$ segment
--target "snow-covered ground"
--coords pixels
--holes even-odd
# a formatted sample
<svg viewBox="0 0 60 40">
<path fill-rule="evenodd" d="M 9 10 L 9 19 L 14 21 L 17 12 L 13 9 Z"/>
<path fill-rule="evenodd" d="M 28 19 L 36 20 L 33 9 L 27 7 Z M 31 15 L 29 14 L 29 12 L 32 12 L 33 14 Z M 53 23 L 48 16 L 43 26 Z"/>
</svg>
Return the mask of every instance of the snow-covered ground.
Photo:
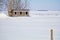
<svg viewBox="0 0 60 40">
<path fill-rule="evenodd" d="M 0 14 L 0 40 L 50 40 L 50 29 L 52 28 L 54 30 L 53 33 L 55 34 L 53 36 L 54 36 L 54 40 L 60 40 L 60 15 L 59 14 L 60 14 L 60 12 L 59 11 L 57 12 L 56 10 L 55 12 L 52 11 L 49 11 L 49 12 L 36 12 L 36 11 L 35 12 L 30 12 L 30 16 L 29 17 L 10 17 L 6 15 L 3 13 Z M 40 15 L 40 14 L 43 14 L 43 15 Z M 56 15 L 56 14 L 58 14 Z M 45 14 L 44 14 L 45 13 Z M 51 14 L 50 14 L 51 13 Z M 55 13 L 55 14 L 54 13 Z M 54 14 L 54 15 L 53 15 Z"/>
</svg>

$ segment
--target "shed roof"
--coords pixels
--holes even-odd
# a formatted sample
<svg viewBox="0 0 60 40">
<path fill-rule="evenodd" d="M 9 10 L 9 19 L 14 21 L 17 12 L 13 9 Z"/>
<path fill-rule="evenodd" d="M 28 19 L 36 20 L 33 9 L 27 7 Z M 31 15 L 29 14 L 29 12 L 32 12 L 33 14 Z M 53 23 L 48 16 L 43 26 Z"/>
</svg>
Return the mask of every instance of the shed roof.
<svg viewBox="0 0 60 40">
<path fill-rule="evenodd" d="M 16 12 L 25 11 L 29 11 L 29 9 L 23 9 L 17 10 L 15 9 L 12 11 Z"/>
</svg>

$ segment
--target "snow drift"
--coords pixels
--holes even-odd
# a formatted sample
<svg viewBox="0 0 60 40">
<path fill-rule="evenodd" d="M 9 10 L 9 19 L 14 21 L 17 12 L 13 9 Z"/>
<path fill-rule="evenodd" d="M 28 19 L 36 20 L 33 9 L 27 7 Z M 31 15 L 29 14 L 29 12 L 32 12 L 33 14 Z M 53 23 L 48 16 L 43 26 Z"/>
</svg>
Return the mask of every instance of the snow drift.
<svg viewBox="0 0 60 40">
<path fill-rule="evenodd" d="M 54 37 L 53 36 L 54 40 L 60 40 L 60 16 L 55 16 L 57 15 L 53 16 L 45 16 L 41 15 L 41 16 L 36 13 L 38 12 L 32 13 L 34 12 L 30 12 L 30 17 L 10 17 L 5 14 L 1 13 L 3 14 L 0 14 L 0 40 L 50 40 L 50 31 L 51 27 L 54 31 L 53 33 L 55 34 L 53 35 Z M 59 12 L 58 11 L 58 13 L 59 13 Z M 36 14 L 37 14 L 37 15 L 36 16 Z"/>
</svg>

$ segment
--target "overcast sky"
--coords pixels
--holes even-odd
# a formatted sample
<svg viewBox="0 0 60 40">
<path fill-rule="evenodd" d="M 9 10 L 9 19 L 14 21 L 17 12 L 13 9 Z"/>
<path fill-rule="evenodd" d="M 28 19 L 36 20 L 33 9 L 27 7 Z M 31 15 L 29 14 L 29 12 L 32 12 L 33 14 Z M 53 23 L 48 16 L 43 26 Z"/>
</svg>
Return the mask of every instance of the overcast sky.
<svg viewBox="0 0 60 40">
<path fill-rule="evenodd" d="M 30 6 L 31 10 L 60 10 L 60 0 L 31 0 L 30 2 Z"/>
<path fill-rule="evenodd" d="M 60 10 L 60 0 L 29 0 L 28 3 L 30 6 L 29 5 L 30 10 Z M 0 10 L 7 10 L 7 7 L 4 5 L 1 6 L 0 4 Z M 6 0 L 4 2 L 5 5 L 6 1 Z M 0 1 L 0 3 L 1 3 L 1 2 Z"/>
</svg>

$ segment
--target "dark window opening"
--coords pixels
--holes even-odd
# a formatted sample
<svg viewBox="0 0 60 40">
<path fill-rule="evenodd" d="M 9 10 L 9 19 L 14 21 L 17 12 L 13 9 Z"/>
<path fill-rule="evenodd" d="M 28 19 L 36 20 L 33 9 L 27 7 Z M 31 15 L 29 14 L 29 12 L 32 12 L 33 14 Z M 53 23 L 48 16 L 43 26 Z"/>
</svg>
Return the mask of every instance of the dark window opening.
<svg viewBox="0 0 60 40">
<path fill-rule="evenodd" d="M 16 16 L 16 11 L 15 14 Z"/>
<path fill-rule="evenodd" d="M 29 12 L 26 12 L 26 16 L 28 13 Z"/>
<path fill-rule="evenodd" d="M 22 13 L 23 12 L 20 12 L 20 16 Z"/>
</svg>

